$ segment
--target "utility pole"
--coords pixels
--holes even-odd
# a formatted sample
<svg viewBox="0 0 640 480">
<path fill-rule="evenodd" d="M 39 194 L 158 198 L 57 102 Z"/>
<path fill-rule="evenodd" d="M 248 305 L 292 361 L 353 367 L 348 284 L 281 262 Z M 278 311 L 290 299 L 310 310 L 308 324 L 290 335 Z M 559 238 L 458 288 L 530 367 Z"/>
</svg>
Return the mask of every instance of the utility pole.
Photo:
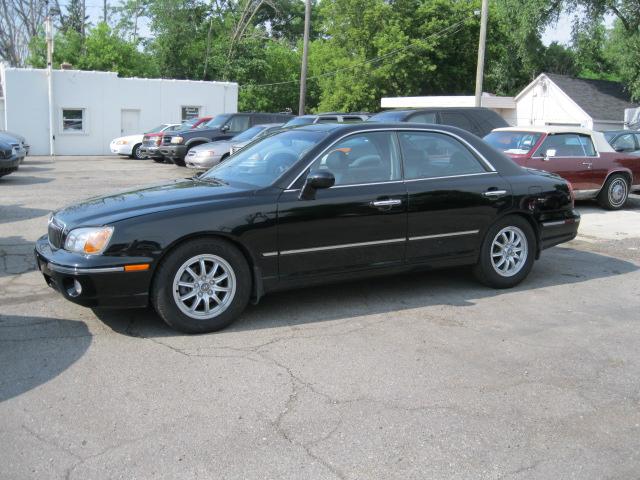
<svg viewBox="0 0 640 480">
<path fill-rule="evenodd" d="M 103 0 L 103 20 L 106 25 L 107 22 L 107 0 Z"/>
<path fill-rule="evenodd" d="M 48 91 L 49 125 L 49 148 L 51 157 L 55 155 L 55 147 L 54 140 L 55 142 L 54 123 L 54 108 L 53 93 L 52 60 L 54 47 L 53 24 L 51 13 L 50 10 L 45 20 L 45 30 L 47 49 L 47 71 Z"/>
<path fill-rule="evenodd" d="M 298 115 L 304 115 L 305 111 L 306 86 L 307 74 L 308 50 L 310 25 L 311 9 L 311 0 L 305 0 L 305 20 L 304 27 L 303 48 L 301 72 L 300 83 L 300 94 Z"/>
<path fill-rule="evenodd" d="M 486 43 L 486 35 L 488 15 L 488 0 L 482 0 L 480 34 L 479 40 L 475 91 L 475 107 L 481 107 L 481 101 L 483 85 L 483 79 Z"/>
</svg>

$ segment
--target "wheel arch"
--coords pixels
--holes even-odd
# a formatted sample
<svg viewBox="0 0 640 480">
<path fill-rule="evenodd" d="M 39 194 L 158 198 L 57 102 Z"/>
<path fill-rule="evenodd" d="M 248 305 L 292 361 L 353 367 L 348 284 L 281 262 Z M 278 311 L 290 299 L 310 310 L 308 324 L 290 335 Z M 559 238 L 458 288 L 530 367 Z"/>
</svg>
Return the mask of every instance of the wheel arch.
<svg viewBox="0 0 640 480">
<path fill-rule="evenodd" d="M 254 256 L 248 248 L 240 241 L 237 238 L 227 234 L 213 231 L 209 232 L 198 232 L 185 235 L 171 242 L 163 251 L 160 256 L 156 259 L 151 281 L 149 285 L 150 291 L 153 287 L 158 267 L 171 252 L 181 245 L 187 242 L 199 239 L 220 239 L 227 242 L 237 248 L 245 258 L 249 267 L 251 274 L 251 299 L 256 304 L 264 293 L 261 271 Z"/>
<path fill-rule="evenodd" d="M 596 195 L 596 198 L 600 194 L 606 183 L 613 175 L 620 174 L 625 175 L 629 183 L 629 190 L 633 184 L 633 175 L 632 170 L 621 167 L 616 168 L 609 171 Z"/>
<path fill-rule="evenodd" d="M 195 137 L 197 138 L 190 139 L 185 142 L 185 146 L 189 148 L 191 147 L 200 145 L 206 143 L 212 142 L 212 140 L 205 138 L 199 137 Z"/>
</svg>

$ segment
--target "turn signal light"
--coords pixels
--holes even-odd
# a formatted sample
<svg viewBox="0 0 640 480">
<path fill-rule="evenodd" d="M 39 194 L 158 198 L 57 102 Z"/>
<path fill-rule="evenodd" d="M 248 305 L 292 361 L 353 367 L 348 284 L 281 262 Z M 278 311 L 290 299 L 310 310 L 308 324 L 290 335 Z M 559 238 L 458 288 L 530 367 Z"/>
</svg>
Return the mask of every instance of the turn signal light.
<svg viewBox="0 0 640 480">
<path fill-rule="evenodd" d="M 137 264 L 133 265 L 125 265 L 123 269 L 127 272 L 136 271 L 145 271 L 149 269 L 150 265 L 148 264 Z"/>
</svg>

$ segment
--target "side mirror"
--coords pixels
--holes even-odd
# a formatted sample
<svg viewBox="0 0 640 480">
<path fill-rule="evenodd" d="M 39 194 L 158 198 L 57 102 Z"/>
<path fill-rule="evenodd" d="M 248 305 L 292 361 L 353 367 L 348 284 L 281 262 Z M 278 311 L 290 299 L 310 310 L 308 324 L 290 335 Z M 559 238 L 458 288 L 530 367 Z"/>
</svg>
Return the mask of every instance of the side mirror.
<svg viewBox="0 0 640 480">
<path fill-rule="evenodd" d="M 556 150 L 554 149 L 547 149 L 545 153 L 543 159 L 545 161 L 549 161 L 550 159 L 551 158 L 556 156 Z"/>
<path fill-rule="evenodd" d="M 230 126 L 228 125 L 224 125 L 220 128 L 221 132 L 227 132 L 230 128 Z"/>
<path fill-rule="evenodd" d="M 308 175 L 300 193 L 299 198 L 301 200 L 311 200 L 315 199 L 316 190 L 321 189 L 326 189 L 332 187 L 335 183 L 335 177 L 331 172 L 325 171 L 311 171 Z"/>
</svg>

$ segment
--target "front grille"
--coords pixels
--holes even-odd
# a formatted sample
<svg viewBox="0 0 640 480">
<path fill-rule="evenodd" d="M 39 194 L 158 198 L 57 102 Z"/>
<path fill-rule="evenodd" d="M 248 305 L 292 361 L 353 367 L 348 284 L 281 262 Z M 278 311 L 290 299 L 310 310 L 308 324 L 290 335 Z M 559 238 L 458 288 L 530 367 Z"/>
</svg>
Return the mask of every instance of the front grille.
<svg viewBox="0 0 640 480">
<path fill-rule="evenodd" d="M 169 145 L 171 144 L 171 140 L 172 136 L 164 136 L 163 139 L 163 145 Z"/>
<path fill-rule="evenodd" d="M 64 236 L 64 232 L 65 226 L 57 221 L 54 216 L 49 223 L 48 228 L 48 236 L 49 242 L 51 246 L 57 249 L 62 248 L 63 244 Z"/>
</svg>

